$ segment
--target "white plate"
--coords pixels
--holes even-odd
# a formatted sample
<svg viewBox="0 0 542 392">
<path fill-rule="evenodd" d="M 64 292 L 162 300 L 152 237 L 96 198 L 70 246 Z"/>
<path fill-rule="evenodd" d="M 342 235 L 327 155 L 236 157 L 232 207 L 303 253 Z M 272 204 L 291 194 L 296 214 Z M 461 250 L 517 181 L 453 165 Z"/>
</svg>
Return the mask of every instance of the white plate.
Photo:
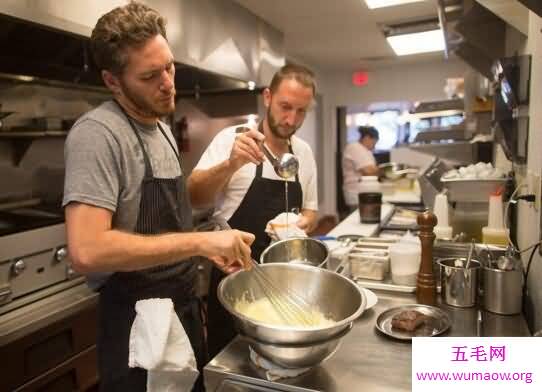
<svg viewBox="0 0 542 392">
<path fill-rule="evenodd" d="M 376 294 L 370 290 L 369 290 L 365 288 L 361 287 L 366 297 L 367 303 L 365 310 L 367 310 L 374 306 L 378 302 L 378 298 Z"/>
</svg>

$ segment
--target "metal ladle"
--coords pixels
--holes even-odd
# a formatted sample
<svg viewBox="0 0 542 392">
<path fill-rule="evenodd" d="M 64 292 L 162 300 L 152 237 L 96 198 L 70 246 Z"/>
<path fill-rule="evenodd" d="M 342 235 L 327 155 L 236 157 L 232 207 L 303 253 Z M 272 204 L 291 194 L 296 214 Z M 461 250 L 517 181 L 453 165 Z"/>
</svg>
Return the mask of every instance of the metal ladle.
<svg viewBox="0 0 542 392">
<path fill-rule="evenodd" d="M 262 151 L 268 160 L 269 160 L 278 176 L 285 179 L 290 178 L 298 174 L 299 167 L 299 163 L 298 158 L 294 155 L 290 153 L 285 153 L 280 156 L 280 158 L 275 157 L 275 156 L 264 143 L 258 143 Z M 247 127 L 239 127 L 236 129 L 236 133 L 242 133 L 246 132 L 251 129 Z"/>
<path fill-rule="evenodd" d="M 290 153 L 285 153 L 281 155 L 280 159 L 274 156 L 263 142 L 261 145 L 262 150 L 267 158 L 269 160 L 278 176 L 285 179 L 295 176 L 298 172 L 299 166 L 299 162 L 296 156 Z"/>
</svg>

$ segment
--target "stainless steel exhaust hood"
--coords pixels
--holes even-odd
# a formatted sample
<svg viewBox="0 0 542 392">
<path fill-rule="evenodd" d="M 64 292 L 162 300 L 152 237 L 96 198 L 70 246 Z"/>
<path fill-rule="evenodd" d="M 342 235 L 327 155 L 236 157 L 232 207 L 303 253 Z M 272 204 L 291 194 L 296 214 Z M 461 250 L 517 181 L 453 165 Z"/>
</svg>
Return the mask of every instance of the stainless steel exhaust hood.
<svg viewBox="0 0 542 392">
<path fill-rule="evenodd" d="M 528 9 L 535 13 L 539 16 L 542 17 L 542 2 L 539 1 L 541 0 L 519 0 L 519 2 L 526 6 Z"/>
<path fill-rule="evenodd" d="M 452 53 L 456 55 L 487 78 L 492 78 L 491 66 L 495 60 L 505 55 L 505 45 L 506 23 L 492 12 L 473 0 L 438 0 L 439 18 L 445 36 L 446 46 L 446 53 Z"/>
<path fill-rule="evenodd" d="M 46 27 L 11 18 L 0 17 L 0 46 L 3 50 L 0 54 L 0 80 L 50 85 L 54 86 L 105 91 L 101 77 L 90 55 L 88 38 L 54 30 Z M 233 91 L 248 91 L 248 82 L 207 71 L 176 62 L 176 73 L 175 82 L 179 96 L 195 96 L 203 94 L 218 93 Z M 13 40 L 14 35 L 19 38 Z"/>
<path fill-rule="evenodd" d="M 284 47 L 282 34 L 236 3 L 219 0 L 156 0 L 147 2 L 168 18 L 168 37 L 178 68 L 176 84 L 180 94 L 201 94 L 248 90 L 248 81 L 254 81 L 258 87 L 266 85 L 274 72 L 284 64 Z M 0 4 L 0 42 L 2 49 L 0 56 L 0 76 L 21 75 L 34 77 L 36 81 L 55 81 L 77 83 L 82 86 L 101 86 L 101 79 L 95 68 L 88 50 L 88 37 L 99 15 L 127 1 L 96 0 L 92 2 L 74 2 L 63 0 L 41 2 L 4 0 Z M 29 79 L 15 76 L 14 80 L 25 81 Z"/>
<path fill-rule="evenodd" d="M 88 48 L 88 38 L 53 30 L 49 28 L 10 17 L 0 16 L 0 46 L 2 50 L 0 54 L 0 75 L 3 80 L 12 80 L 16 82 L 23 82 L 53 84 L 67 83 L 84 86 L 103 87 L 101 78 L 91 58 Z"/>
<path fill-rule="evenodd" d="M 529 9 L 518 1 L 500 0 L 475 0 L 480 4 L 503 20 L 525 36 L 528 36 L 529 24 Z"/>
</svg>

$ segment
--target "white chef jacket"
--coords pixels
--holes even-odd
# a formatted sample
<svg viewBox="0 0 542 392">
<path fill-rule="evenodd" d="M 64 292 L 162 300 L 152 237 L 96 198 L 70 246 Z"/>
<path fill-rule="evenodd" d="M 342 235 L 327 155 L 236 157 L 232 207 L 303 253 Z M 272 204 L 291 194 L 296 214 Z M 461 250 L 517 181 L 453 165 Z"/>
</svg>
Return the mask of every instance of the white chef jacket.
<svg viewBox="0 0 542 392">
<path fill-rule="evenodd" d="M 256 174 L 256 164 L 248 163 L 235 172 L 227 185 L 217 196 L 215 203 L 215 211 L 213 216 L 226 220 L 230 219 L 241 203 Z M 316 164 L 310 146 L 304 141 L 294 135 L 291 139 L 292 151 L 299 161 L 299 168 L 298 175 L 303 194 L 302 209 L 318 210 Z M 216 135 L 201 157 L 194 170 L 205 170 L 217 165 L 229 158 L 236 136 L 235 129 L 242 126 L 250 126 L 247 124 L 226 127 Z M 285 181 L 277 175 L 269 162 L 266 158 L 263 164 L 262 177 L 271 179 Z M 294 176 L 287 181 L 296 181 Z M 264 201 L 265 195 L 261 195 Z"/>
<path fill-rule="evenodd" d="M 358 141 L 347 145 L 344 150 L 342 159 L 343 181 L 343 190 L 346 204 L 350 206 L 355 206 L 358 202 L 359 183 L 362 176 L 359 170 L 365 167 L 376 165 L 376 161 L 372 152 Z"/>
</svg>

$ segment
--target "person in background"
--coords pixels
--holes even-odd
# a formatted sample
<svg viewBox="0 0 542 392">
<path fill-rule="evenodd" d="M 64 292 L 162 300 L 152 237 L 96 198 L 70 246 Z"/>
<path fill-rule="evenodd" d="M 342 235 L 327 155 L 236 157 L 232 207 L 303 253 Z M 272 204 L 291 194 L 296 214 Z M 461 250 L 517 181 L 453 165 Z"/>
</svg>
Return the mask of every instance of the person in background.
<svg viewBox="0 0 542 392">
<path fill-rule="evenodd" d="M 346 204 L 352 209 L 357 207 L 358 203 L 358 196 L 359 182 L 362 181 L 362 176 L 377 176 L 379 173 L 375 158 L 372 152 L 379 139 L 379 134 L 376 128 L 368 126 L 360 126 L 358 129 L 360 136 L 359 140 L 346 146 L 343 153 L 342 163 L 343 179 L 343 191 Z"/>
<path fill-rule="evenodd" d="M 288 210 L 299 209 L 300 215 L 296 225 L 308 233 L 316 226 L 317 195 L 316 164 L 310 146 L 294 134 L 302 125 L 315 96 L 316 86 L 313 73 L 304 66 L 292 64 L 283 67 L 275 74 L 268 88 L 263 90 L 263 99 L 267 112 L 257 128 L 239 134 L 238 126 L 226 128 L 217 134 L 202 156 L 189 178 L 188 185 L 192 202 L 196 206 L 215 205 L 214 219 L 226 221 L 230 227 L 253 233 L 256 238 L 252 245 L 252 255 L 257 261 L 263 251 L 271 242 L 265 230 L 267 223 L 285 210 L 285 181 L 275 173 L 271 164 L 266 160 L 258 144 L 264 142 L 276 157 L 288 152 L 296 155 L 300 164 L 298 175 L 288 180 Z M 215 356 L 236 335 L 232 318 L 218 301 L 216 292 L 218 284 L 225 275 L 218 268 L 212 268 L 208 307 L 208 340 L 210 357 Z"/>
<path fill-rule="evenodd" d="M 250 268 L 250 246 L 255 237 L 251 234 L 236 230 L 201 233 L 192 232 L 191 207 L 178 152 L 169 127 L 159 119 L 170 114 L 175 109 L 174 60 L 167 41 L 164 18 L 142 3 L 131 2 L 102 16 L 93 29 L 90 42 L 93 56 L 106 86 L 114 98 L 80 117 L 68 135 L 65 146 L 66 171 L 63 204 L 65 212 L 69 253 L 75 270 L 86 275 L 90 286 L 99 292 L 98 361 L 101 391 L 145 391 L 147 374 L 144 369 L 127 367 L 130 330 L 136 315 L 135 304 L 139 299 L 170 298 L 192 345 L 200 372 L 200 378 L 193 389 L 202 389 L 201 372 L 206 360 L 206 354 L 199 302 L 195 294 L 196 265 L 192 256 L 201 255 L 211 260 L 224 272 L 232 272 L 243 266 Z"/>
</svg>

